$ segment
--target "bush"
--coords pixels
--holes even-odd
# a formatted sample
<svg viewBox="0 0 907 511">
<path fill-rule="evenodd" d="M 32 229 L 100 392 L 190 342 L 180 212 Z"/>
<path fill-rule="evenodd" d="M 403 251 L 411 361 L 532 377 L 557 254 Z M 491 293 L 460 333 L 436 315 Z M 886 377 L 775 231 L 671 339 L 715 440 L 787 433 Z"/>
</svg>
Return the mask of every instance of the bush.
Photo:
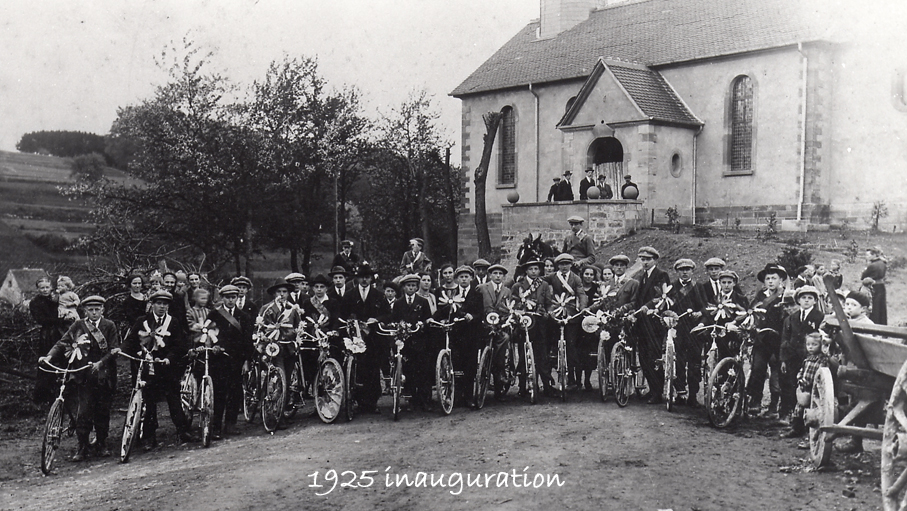
<svg viewBox="0 0 907 511">
<path fill-rule="evenodd" d="M 895 256 L 889 261 L 888 265 L 888 269 L 891 270 L 907 267 L 907 257 L 903 256 Z"/>
<path fill-rule="evenodd" d="M 711 230 L 709 227 L 702 225 L 693 225 L 693 236 L 701 238 L 708 238 L 712 236 Z"/>
<path fill-rule="evenodd" d="M 71 243 L 63 236 L 58 234 L 47 233 L 42 235 L 26 234 L 25 237 L 38 246 L 49 252 L 56 253 L 64 253 Z"/>
<path fill-rule="evenodd" d="M 794 273 L 800 267 L 811 263 L 813 256 L 809 250 L 805 248 L 801 248 L 793 244 L 789 244 L 782 249 L 782 253 L 777 258 L 777 263 L 784 267 L 790 274 L 793 279 Z"/>
</svg>

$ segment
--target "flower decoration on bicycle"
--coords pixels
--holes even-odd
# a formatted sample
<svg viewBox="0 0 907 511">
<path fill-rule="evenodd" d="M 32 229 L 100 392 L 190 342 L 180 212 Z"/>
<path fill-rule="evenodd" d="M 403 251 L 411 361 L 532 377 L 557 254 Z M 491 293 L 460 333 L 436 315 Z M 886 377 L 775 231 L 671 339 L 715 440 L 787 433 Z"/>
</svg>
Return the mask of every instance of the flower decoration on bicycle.
<svg viewBox="0 0 907 511">
<path fill-rule="evenodd" d="M 452 314 L 457 312 L 463 305 L 465 301 L 465 297 L 461 294 L 458 294 L 453 296 L 449 296 L 445 293 L 442 293 L 438 300 L 439 306 L 449 306 Z"/>
<path fill-rule="evenodd" d="M 569 315 L 569 309 L 571 305 L 575 303 L 575 297 L 566 293 L 562 293 L 556 296 L 555 296 L 553 300 L 556 307 L 552 310 L 552 315 L 558 318 L 563 318 Z"/>
<path fill-rule="evenodd" d="M 738 315 L 742 315 L 747 312 L 739 305 L 730 301 L 723 301 L 716 305 L 710 305 L 705 308 L 714 317 L 715 321 L 728 320 L 735 319 Z"/>
<path fill-rule="evenodd" d="M 66 348 L 65 355 L 68 359 L 68 363 L 71 364 L 77 360 L 81 361 L 87 354 L 87 350 L 90 349 L 91 341 L 89 335 L 84 333 L 77 338 L 76 338 L 74 342 Z M 85 351 L 83 353 L 83 347 Z"/>
<path fill-rule="evenodd" d="M 674 301 L 669 295 L 673 288 L 673 286 L 668 284 L 662 284 L 661 295 L 656 303 L 654 307 L 656 311 L 662 311 L 670 309 L 674 305 Z"/>
<path fill-rule="evenodd" d="M 143 347 L 151 351 L 156 349 L 165 347 L 166 343 L 165 338 L 171 335 L 169 329 L 172 318 L 172 316 L 167 315 L 162 325 L 155 329 L 151 328 L 147 320 L 143 321 L 143 326 L 144 330 L 138 332 L 139 339 Z"/>
<path fill-rule="evenodd" d="M 524 290 L 518 290 L 519 296 L 519 300 L 522 304 L 526 311 L 534 311 L 538 306 L 537 301 L 528 297 L 533 293 L 533 288 L 528 288 Z"/>
<path fill-rule="evenodd" d="M 212 347 L 218 343 L 218 338 L 219 330 L 216 325 L 213 325 L 211 320 L 207 319 L 204 323 L 196 324 L 198 334 L 195 339 L 195 343 L 203 345 L 208 347 Z"/>
</svg>

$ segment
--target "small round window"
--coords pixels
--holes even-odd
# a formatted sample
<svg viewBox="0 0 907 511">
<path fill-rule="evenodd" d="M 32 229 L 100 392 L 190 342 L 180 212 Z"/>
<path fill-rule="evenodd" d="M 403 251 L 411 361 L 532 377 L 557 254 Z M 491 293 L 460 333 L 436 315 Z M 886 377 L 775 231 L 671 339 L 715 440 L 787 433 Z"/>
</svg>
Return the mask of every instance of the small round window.
<svg viewBox="0 0 907 511">
<path fill-rule="evenodd" d="M 671 158 L 670 169 L 671 175 L 675 177 L 679 177 L 682 173 L 682 161 L 681 157 L 679 153 L 674 153 Z"/>
</svg>

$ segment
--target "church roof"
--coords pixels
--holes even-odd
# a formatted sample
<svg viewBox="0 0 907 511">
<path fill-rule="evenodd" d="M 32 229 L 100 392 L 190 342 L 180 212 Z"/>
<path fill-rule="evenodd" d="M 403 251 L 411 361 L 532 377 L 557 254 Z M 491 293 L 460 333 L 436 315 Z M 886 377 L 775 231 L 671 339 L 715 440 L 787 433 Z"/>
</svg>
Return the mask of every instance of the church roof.
<svg viewBox="0 0 907 511">
<path fill-rule="evenodd" d="M 536 37 L 539 21 L 532 21 L 451 92 L 451 96 L 461 96 L 480 92 L 524 86 L 530 83 L 542 83 L 588 77 L 599 57 L 638 62 L 650 66 L 656 66 L 780 47 L 818 39 L 818 31 L 808 23 L 813 13 L 807 6 L 809 2 L 786 0 L 646 0 L 592 11 L 588 19 L 552 38 L 540 39 Z"/>
<path fill-rule="evenodd" d="M 559 127 L 571 124 L 601 76 L 607 72 L 615 79 L 642 116 L 652 121 L 684 126 L 699 126 L 703 124 L 689 109 L 660 73 L 639 64 L 603 59 L 599 59 L 573 103 L 558 124 Z"/>
</svg>

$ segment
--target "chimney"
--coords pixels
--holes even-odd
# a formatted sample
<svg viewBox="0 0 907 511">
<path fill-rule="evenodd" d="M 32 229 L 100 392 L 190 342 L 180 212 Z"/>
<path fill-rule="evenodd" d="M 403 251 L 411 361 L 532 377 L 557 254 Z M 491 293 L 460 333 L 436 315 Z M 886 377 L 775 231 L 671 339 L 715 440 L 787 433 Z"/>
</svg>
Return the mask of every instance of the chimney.
<svg viewBox="0 0 907 511">
<path fill-rule="evenodd" d="M 607 4 L 607 1 L 599 0 L 541 0 L 539 38 L 543 39 L 555 37 L 559 34 L 572 28 L 588 18 L 591 10 L 602 7 Z"/>
</svg>

